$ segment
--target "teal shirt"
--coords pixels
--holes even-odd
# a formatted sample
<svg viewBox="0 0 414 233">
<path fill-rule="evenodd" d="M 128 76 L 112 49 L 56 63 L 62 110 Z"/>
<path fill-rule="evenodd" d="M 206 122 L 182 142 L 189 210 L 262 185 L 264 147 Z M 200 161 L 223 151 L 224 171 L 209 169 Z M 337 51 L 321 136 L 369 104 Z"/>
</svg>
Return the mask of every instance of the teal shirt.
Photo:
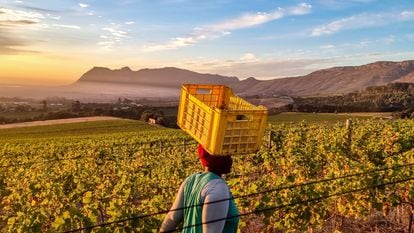
<svg viewBox="0 0 414 233">
<path fill-rule="evenodd" d="M 205 185 L 210 181 L 214 179 L 223 179 L 212 172 L 206 173 L 197 173 L 192 175 L 188 177 L 186 183 L 184 187 L 184 207 L 191 206 L 195 207 L 185 208 L 184 211 L 184 221 L 182 233 L 202 233 L 202 205 L 203 201 L 201 198 L 201 193 Z M 239 221 L 239 217 L 234 217 L 226 220 L 223 231 L 222 233 L 236 233 Z M 230 193 L 229 207 L 227 217 L 236 216 L 240 215 L 234 201 L 232 194 Z M 186 228 L 186 226 L 191 226 L 196 225 L 195 227 L 190 227 Z"/>
</svg>

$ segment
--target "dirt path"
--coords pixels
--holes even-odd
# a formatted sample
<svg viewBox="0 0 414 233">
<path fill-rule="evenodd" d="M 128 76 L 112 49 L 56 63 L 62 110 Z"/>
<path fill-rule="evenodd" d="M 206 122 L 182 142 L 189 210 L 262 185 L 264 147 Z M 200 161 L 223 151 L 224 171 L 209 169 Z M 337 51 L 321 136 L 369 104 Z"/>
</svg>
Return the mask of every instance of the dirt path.
<svg viewBox="0 0 414 233">
<path fill-rule="evenodd" d="M 83 117 L 79 118 L 61 119 L 56 120 L 36 121 L 30 122 L 14 123 L 10 124 L 0 125 L 0 129 L 17 128 L 21 127 L 38 126 L 48 125 L 61 124 L 71 123 L 88 122 L 94 121 L 111 120 L 116 120 L 121 118 L 111 117 L 103 117 L 97 116 L 99 117 Z"/>
</svg>

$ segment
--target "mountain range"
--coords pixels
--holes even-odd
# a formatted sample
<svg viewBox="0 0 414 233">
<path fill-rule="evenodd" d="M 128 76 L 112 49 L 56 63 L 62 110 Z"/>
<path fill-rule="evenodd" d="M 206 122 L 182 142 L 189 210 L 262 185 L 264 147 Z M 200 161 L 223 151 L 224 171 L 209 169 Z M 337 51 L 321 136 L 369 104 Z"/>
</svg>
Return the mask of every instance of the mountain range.
<svg viewBox="0 0 414 233">
<path fill-rule="evenodd" d="M 319 70 L 303 76 L 282 78 L 269 80 L 258 80 L 252 77 L 244 80 L 240 80 L 236 77 L 231 77 L 214 74 L 203 74 L 187 70 L 171 67 L 156 69 L 142 69 L 137 71 L 133 71 L 127 67 L 120 69 L 113 70 L 103 67 L 94 67 L 83 75 L 72 86 L 78 88 L 86 85 L 90 86 L 104 84 L 107 86 L 126 85 L 133 88 L 137 93 L 140 92 L 141 87 L 166 88 L 170 90 L 177 90 L 176 95 L 178 95 L 180 86 L 184 83 L 194 83 L 223 84 L 232 87 L 235 92 L 240 95 L 249 95 L 270 96 L 283 95 L 296 96 L 335 95 L 348 93 L 362 90 L 370 86 L 379 86 L 394 82 L 409 82 L 414 83 L 414 60 L 400 62 L 380 61 L 360 66 L 353 66 L 337 67 Z M 172 93 L 165 93 L 167 96 Z"/>
<path fill-rule="evenodd" d="M 337 67 L 319 70 L 303 76 L 282 78 L 269 80 L 261 80 L 251 77 L 242 81 L 236 77 L 231 77 L 215 74 L 203 74 L 173 67 L 153 69 L 143 69 L 134 71 L 127 67 L 113 70 L 103 67 L 95 67 L 85 73 L 75 82 L 67 86 L 45 87 L 0 85 L 0 96 L 9 97 L 21 97 L 41 99 L 48 97 L 62 97 L 79 100 L 85 102 L 111 102 L 119 98 L 146 99 L 145 104 L 149 101 L 156 101 L 162 103 L 168 100 L 174 102 L 178 101 L 181 85 L 185 83 L 204 84 L 222 84 L 230 86 L 237 95 L 244 97 L 254 104 L 260 104 L 270 107 L 275 107 L 291 102 L 291 96 L 317 96 L 340 95 L 363 90 L 370 86 L 379 86 L 397 82 L 405 82 L 414 83 L 414 60 L 397 62 L 381 61 L 359 66 L 353 66 Z"/>
</svg>

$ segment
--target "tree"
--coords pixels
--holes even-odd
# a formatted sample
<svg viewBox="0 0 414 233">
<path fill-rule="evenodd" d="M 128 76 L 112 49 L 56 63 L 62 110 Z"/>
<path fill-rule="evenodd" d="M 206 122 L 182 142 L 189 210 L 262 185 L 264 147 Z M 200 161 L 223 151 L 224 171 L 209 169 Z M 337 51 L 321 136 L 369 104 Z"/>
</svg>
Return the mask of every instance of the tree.
<svg viewBox="0 0 414 233">
<path fill-rule="evenodd" d="M 47 102 L 48 101 L 44 100 L 42 102 L 43 107 L 43 111 L 47 111 Z"/>
<path fill-rule="evenodd" d="M 76 101 L 72 103 L 72 111 L 75 112 L 79 112 L 81 110 L 81 106 L 80 101 Z"/>
</svg>

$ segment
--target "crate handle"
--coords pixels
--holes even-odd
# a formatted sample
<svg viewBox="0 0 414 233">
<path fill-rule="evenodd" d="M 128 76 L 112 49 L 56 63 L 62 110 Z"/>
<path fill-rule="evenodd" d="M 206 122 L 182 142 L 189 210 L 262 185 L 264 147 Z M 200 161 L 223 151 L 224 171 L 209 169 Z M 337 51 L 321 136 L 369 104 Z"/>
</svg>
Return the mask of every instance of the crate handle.
<svg viewBox="0 0 414 233">
<path fill-rule="evenodd" d="M 249 121 L 250 119 L 245 115 L 236 115 L 236 121 Z"/>
<path fill-rule="evenodd" d="M 196 94 L 210 94 L 212 93 L 212 89 L 206 88 L 200 88 L 196 90 Z"/>
</svg>

